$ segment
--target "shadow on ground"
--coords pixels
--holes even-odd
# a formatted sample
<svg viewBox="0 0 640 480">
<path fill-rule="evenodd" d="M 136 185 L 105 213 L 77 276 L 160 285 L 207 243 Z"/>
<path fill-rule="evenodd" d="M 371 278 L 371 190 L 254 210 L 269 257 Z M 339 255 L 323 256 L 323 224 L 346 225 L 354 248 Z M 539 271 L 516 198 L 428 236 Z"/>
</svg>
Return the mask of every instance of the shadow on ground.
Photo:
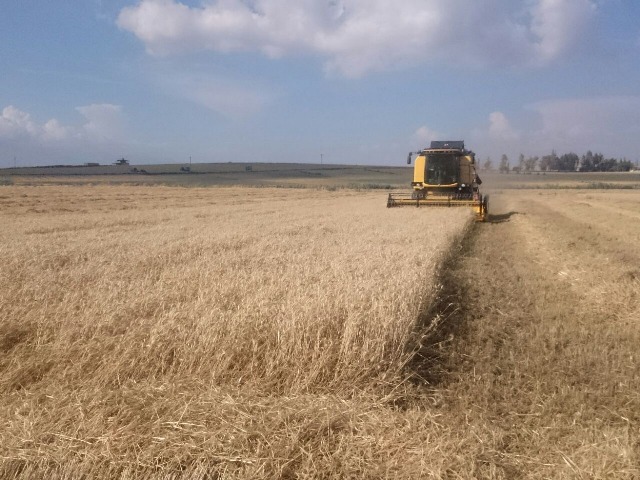
<svg viewBox="0 0 640 480">
<path fill-rule="evenodd" d="M 415 383 L 433 386 L 440 384 L 448 370 L 446 362 L 451 341 L 454 337 L 464 334 L 473 315 L 468 306 L 469 284 L 469 279 L 465 278 L 462 266 L 465 256 L 469 255 L 473 249 L 477 235 L 477 225 L 473 225 L 468 231 L 458 246 L 452 249 L 447 259 L 443 264 L 436 282 L 440 286 L 435 301 L 425 306 L 416 323 L 417 330 L 423 334 L 419 347 L 407 367 Z"/>
<path fill-rule="evenodd" d="M 473 282 L 478 280 L 469 277 L 469 273 L 464 265 L 465 257 L 473 256 L 482 223 L 475 223 L 466 233 L 458 245 L 451 250 L 439 272 L 437 283 L 440 287 L 435 300 L 431 304 L 426 304 L 416 323 L 416 327 L 422 336 L 420 344 L 408 366 L 410 375 L 417 384 L 425 384 L 432 387 L 441 384 L 445 379 L 450 369 L 451 347 L 453 339 L 465 335 L 478 313 L 474 308 L 477 302 L 477 289 L 473 289 Z M 525 214 L 512 210 L 505 213 L 490 214 L 486 223 L 496 224 L 509 222 L 512 216 Z"/>
<path fill-rule="evenodd" d="M 510 212 L 502 214 L 490 214 L 489 213 L 487 222 L 492 224 L 497 223 L 502 223 L 510 221 L 510 218 L 514 215 L 519 215 L 522 213 L 515 211 L 510 211 Z"/>
</svg>

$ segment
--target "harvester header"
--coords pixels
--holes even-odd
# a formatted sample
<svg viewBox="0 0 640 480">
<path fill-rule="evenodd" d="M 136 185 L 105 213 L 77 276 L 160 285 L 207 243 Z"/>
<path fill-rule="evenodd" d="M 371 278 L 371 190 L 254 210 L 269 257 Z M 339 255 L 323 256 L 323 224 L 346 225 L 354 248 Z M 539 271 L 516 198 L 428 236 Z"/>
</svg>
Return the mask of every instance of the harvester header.
<svg viewBox="0 0 640 480">
<path fill-rule="evenodd" d="M 480 194 L 479 187 L 481 181 L 476 172 L 475 152 L 465 149 L 464 141 L 432 141 L 430 147 L 416 152 L 410 152 L 407 158 L 407 163 L 411 164 L 415 155 L 414 173 L 411 193 L 389 193 L 387 207 L 406 206 L 435 206 L 439 207 L 470 206 L 475 211 L 477 220 L 482 221 L 486 220 L 488 213 L 488 196 Z"/>
</svg>

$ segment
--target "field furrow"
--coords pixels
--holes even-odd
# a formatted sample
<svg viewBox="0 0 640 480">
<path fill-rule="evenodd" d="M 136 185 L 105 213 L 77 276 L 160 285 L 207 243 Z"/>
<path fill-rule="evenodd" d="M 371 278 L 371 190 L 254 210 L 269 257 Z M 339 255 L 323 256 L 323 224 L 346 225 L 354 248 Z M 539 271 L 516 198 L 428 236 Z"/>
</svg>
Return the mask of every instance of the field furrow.
<svg viewBox="0 0 640 480">
<path fill-rule="evenodd" d="M 465 478 L 634 478 L 638 475 L 639 446 L 640 370 L 635 348 L 640 341 L 640 284 L 637 278 L 625 274 L 630 265 L 606 252 L 601 255 L 592 248 L 576 248 L 568 240 L 589 230 L 583 222 L 570 219 L 559 212 L 555 200 L 524 192 L 517 195 L 494 196 L 494 207 L 508 213 L 502 223 L 483 226 L 477 232 L 470 250 L 452 270 L 448 282 L 457 286 L 457 297 L 469 300 L 457 321 L 469 330 L 458 330 L 459 335 L 448 351 L 447 376 L 439 392 L 443 416 L 451 421 L 452 429 L 465 432 L 458 452 L 465 452 L 468 460 L 459 470 Z M 611 261 L 603 263 L 605 254 Z"/>
</svg>

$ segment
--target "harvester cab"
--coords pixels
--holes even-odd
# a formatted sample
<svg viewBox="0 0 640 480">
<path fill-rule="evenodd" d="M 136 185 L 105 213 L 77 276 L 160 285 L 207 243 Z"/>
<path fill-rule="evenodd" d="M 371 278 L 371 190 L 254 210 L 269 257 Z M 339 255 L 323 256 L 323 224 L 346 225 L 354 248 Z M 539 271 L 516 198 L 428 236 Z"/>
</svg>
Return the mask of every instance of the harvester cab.
<svg viewBox="0 0 640 480">
<path fill-rule="evenodd" d="M 488 196 L 480 194 L 479 187 L 481 181 L 476 172 L 475 152 L 465 149 L 464 141 L 432 141 L 430 147 L 416 152 L 410 152 L 407 158 L 407 163 L 411 164 L 415 155 L 413 180 L 411 184 L 413 191 L 409 193 L 389 193 L 387 207 L 406 206 L 426 206 L 441 207 L 470 206 L 475 211 L 477 221 L 486 221 L 488 214 Z"/>
</svg>

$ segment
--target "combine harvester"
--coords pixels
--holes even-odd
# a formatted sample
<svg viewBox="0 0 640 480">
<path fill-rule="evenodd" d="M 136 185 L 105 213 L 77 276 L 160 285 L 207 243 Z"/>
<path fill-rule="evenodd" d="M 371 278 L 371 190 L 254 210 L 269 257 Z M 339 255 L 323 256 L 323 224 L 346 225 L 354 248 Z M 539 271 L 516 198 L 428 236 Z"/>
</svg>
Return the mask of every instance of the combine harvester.
<svg viewBox="0 0 640 480">
<path fill-rule="evenodd" d="M 407 164 L 411 164 L 413 154 L 417 155 L 414 168 L 413 193 L 389 193 L 387 207 L 407 206 L 446 207 L 468 206 L 473 208 L 477 221 L 486 221 L 488 216 L 488 195 L 482 195 L 479 190 L 481 181 L 476 172 L 474 152 L 465 149 L 463 141 L 432 141 L 430 147 L 417 152 L 410 152 L 407 159 Z"/>
</svg>

